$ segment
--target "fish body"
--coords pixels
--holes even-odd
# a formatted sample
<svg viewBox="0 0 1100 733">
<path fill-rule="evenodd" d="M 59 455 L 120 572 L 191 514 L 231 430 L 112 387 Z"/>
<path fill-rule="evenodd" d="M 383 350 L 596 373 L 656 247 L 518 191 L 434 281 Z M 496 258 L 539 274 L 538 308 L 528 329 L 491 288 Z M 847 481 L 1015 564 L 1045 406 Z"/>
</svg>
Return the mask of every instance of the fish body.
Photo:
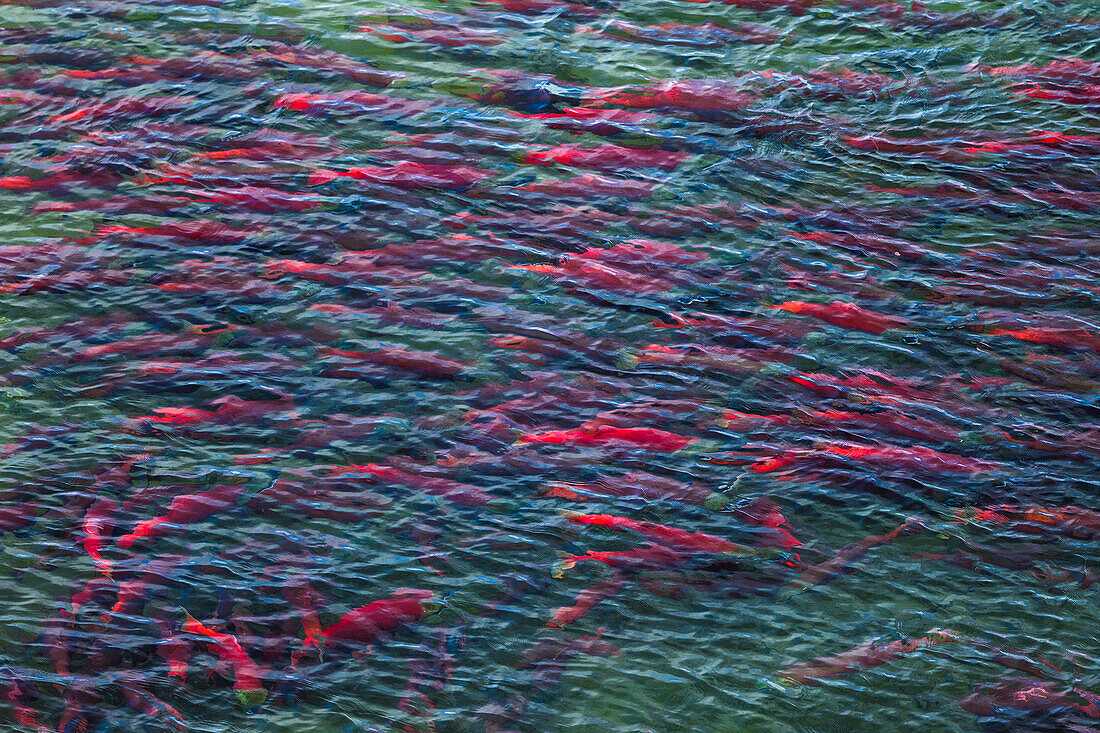
<svg viewBox="0 0 1100 733">
<path fill-rule="evenodd" d="M 573 430 L 550 431 L 539 433 L 526 433 L 520 437 L 520 442 L 527 443 L 563 445 L 600 446 L 621 444 L 643 449 L 670 452 L 682 450 L 698 440 L 698 438 L 680 435 L 653 428 L 619 428 L 607 425 L 593 425 Z"/>
<path fill-rule="evenodd" d="M 786 668 L 779 673 L 779 678 L 787 684 L 818 685 L 820 681 L 879 666 L 898 658 L 912 654 L 920 650 L 946 643 L 959 643 L 963 639 L 956 633 L 948 630 L 932 629 L 926 637 L 900 640 L 883 644 L 875 641 L 866 642 L 846 651 L 827 657 L 820 657 L 811 662 L 800 663 Z"/>
<path fill-rule="evenodd" d="M 178 496 L 169 504 L 166 514 L 138 523 L 131 532 L 119 538 L 117 545 L 126 550 L 141 538 L 153 538 L 167 534 L 170 530 L 171 525 L 190 524 L 199 522 L 234 506 L 244 489 L 244 484 L 220 486 L 203 492 Z"/>
<path fill-rule="evenodd" d="M 807 589 L 824 583 L 848 571 L 849 566 L 864 556 L 872 549 L 886 545 L 900 537 L 926 530 L 922 519 L 911 518 L 895 529 L 881 535 L 871 535 L 861 540 L 845 546 L 832 557 L 821 563 L 805 568 L 787 588 L 787 592 Z"/>
<path fill-rule="evenodd" d="M 683 552 L 755 554 L 755 549 L 716 536 L 700 532 L 694 532 L 657 523 L 604 514 L 586 514 L 562 510 L 560 514 L 574 524 L 604 527 L 620 531 L 636 533 L 652 541 Z"/>
<path fill-rule="evenodd" d="M 99 571 L 109 578 L 111 574 L 111 563 L 103 557 L 102 552 L 110 538 L 116 518 L 116 513 L 120 508 L 118 502 L 108 497 L 101 497 L 89 507 L 84 518 L 82 544 Z"/>
<path fill-rule="evenodd" d="M 192 617 L 188 614 L 182 628 L 185 633 L 202 637 L 209 640 L 208 648 L 233 668 L 235 676 L 234 690 L 238 691 L 242 701 L 262 700 L 267 695 L 262 685 L 266 672 L 256 664 L 244 649 L 237 638 L 231 634 L 214 631 Z"/>
<path fill-rule="evenodd" d="M 381 635 L 394 632 L 400 625 L 416 623 L 425 615 L 424 601 L 432 597 L 432 592 L 412 589 L 403 589 L 397 591 L 392 598 L 378 600 L 344 614 L 338 621 L 322 629 L 321 634 L 327 642 L 351 642 L 361 644 L 368 644 L 378 639 Z"/>
</svg>

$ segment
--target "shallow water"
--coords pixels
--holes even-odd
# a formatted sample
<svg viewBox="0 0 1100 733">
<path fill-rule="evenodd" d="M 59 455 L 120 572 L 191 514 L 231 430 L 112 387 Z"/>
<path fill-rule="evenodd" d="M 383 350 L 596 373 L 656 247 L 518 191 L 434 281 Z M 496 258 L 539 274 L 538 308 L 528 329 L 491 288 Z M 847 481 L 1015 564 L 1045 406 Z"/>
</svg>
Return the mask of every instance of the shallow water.
<svg viewBox="0 0 1100 733">
<path fill-rule="evenodd" d="M 449 3 L 139 2 L 25 0 L 0 6 L 0 328 L 3 590 L 0 655 L 6 729 L 81 731 L 858 731 L 1095 730 L 1100 682 L 1094 578 L 1100 535 L 1096 252 L 1100 250 L 1100 17 L 1093 2 L 1038 3 L 744 2 Z M 355 608 L 397 597 L 408 616 L 360 621 L 350 642 L 332 629 Z M 1000 685 L 988 710 L 959 698 Z M 869 644 L 829 666 L 790 668 Z M 185 614 L 226 638 L 212 646 Z"/>
</svg>

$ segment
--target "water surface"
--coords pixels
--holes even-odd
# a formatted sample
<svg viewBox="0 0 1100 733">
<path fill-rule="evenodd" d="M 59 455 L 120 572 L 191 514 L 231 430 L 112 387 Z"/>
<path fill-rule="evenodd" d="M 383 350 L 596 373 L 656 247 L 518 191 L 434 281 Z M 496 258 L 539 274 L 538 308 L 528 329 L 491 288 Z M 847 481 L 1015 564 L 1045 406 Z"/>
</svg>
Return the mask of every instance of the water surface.
<svg viewBox="0 0 1100 733">
<path fill-rule="evenodd" d="M 1090 1 L 1032 2 L 546 2 L 165 2 L 21 0 L 0 6 L 0 282 L 3 604 L 0 643 L 11 730 L 380 731 L 1082 731 L 1097 723 L 1096 593 L 1098 320 L 1100 19 Z M 414 614 L 340 644 L 331 626 L 351 611 L 404 590 L 426 591 Z M 790 667 L 861 646 L 842 660 L 801 675 Z M 968 697 L 983 685 L 999 691 L 986 711 Z M 226 638 L 212 648 L 186 615 Z M 235 639 L 247 661 L 224 656 Z"/>
</svg>

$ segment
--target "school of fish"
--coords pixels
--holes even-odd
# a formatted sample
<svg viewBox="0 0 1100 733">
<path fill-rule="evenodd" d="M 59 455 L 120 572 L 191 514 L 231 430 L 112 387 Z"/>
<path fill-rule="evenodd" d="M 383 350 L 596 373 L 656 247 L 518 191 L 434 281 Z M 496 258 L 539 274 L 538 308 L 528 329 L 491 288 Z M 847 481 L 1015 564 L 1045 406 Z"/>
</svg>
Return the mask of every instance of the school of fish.
<svg viewBox="0 0 1100 733">
<path fill-rule="evenodd" d="M 935 0 L 484 0 L 307 4 L 266 0 L 4 0 L 0 5 L 0 561 L 0 728 L 16 731 L 657 731 L 1100 731 L 1100 659 L 1094 602 L 1100 576 L 1100 252 L 1100 8 L 1086 0 L 957 3 Z"/>
</svg>

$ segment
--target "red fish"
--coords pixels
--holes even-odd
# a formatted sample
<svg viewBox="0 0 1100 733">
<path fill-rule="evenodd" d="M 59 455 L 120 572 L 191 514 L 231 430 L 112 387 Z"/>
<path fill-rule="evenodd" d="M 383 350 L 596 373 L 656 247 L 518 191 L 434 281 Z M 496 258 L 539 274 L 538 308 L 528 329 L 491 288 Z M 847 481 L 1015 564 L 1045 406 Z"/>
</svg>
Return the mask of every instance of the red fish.
<svg viewBox="0 0 1100 733">
<path fill-rule="evenodd" d="M 528 153 L 525 158 L 525 163 L 543 165 L 559 164 L 602 171 L 614 171 L 623 169 L 654 168 L 671 171 L 692 156 L 688 153 L 664 151 L 660 150 L 627 148 L 611 145 L 603 145 L 589 148 L 581 148 L 570 146 L 562 146 Z"/>
<path fill-rule="evenodd" d="M 334 521 L 361 521 L 364 517 L 376 516 L 392 506 L 392 499 L 362 488 L 374 483 L 374 477 L 368 473 L 349 472 L 344 466 L 333 467 L 334 472 L 319 476 L 312 472 L 290 470 L 253 498 L 249 506 L 258 510 L 270 509 L 272 500 L 288 507 L 291 511 L 304 516 L 330 519 Z M 300 439 L 298 445 L 304 444 Z"/>
<path fill-rule="evenodd" d="M 923 2 L 907 6 L 902 3 L 874 3 L 876 7 L 887 5 L 899 7 L 902 13 L 885 12 L 881 14 L 886 22 L 894 28 L 912 27 L 931 32 L 946 32 L 974 28 L 1000 28 L 1019 21 L 1020 15 L 1006 8 L 990 12 L 931 12 L 926 10 Z M 913 12 L 905 12 L 911 8 Z"/>
<path fill-rule="evenodd" d="M 251 54 L 252 60 L 261 65 L 292 69 L 309 68 L 338 74 L 358 83 L 381 87 L 386 87 L 405 76 L 401 73 L 382 70 L 372 67 L 344 54 L 314 46 L 292 45 L 284 43 L 277 43 L 254 49 Z"/>
<path fill-rule="evenodd" d="M 735 87 L 724 81 L 694 80 L 666 81 L 634 92 L 611 90 L 596 93 L 592 101 L 596 103 L 650 109 L 669 108 L 708 113 L 737 111 L 754 103 L 759 97 L 755 94 Z"/>
<path fill-rule="evenodd" d="M 585 617 L 595 606 L 619 593 L 625 585 L 625 576 L 617 570 L 613 570 L 612 578 L 585 589 L 578 594 L 573 605 L 561 607 L 555 610 L 546 625 L 550 628 L 563 628 L 567 625 Z"/>
<path fill-rule="evenodd" d="M 1049 345 L 1066 349 L 1087 348 L 1100 354 L 1100 334 L 1084 328 L 1037 327 L 1017 329 L 1009 328 L 993 328 L 987 332 L 991 335 L 1006 335 L 1024 341 Z"/>
<path fill-rule="evenodd" d="M 845 546 L 832 557 L 821 563 L 805 568 L 795 580 L 782 592 L 780 596 L 788 596 L 792 593 L 822 584 L 848 571 L 850 565 L 861 558 L 872 549 L 886 545 L 903 536 L 927 530 L 921 518 L 910 518 L 900 526 L 882 535 L 871 535 L 861 540 Z"/>
<path fill-rule="evenodd" d="M 606 628 L 600 627 L 595 635 L 586 635 L 578 638 L 558 637 L 544 638 L 522 652 L 519 660 L 513 667 L 518 670 L 535 669 L 534 676 L 540 680 L 536 686 L 544 687 L 557 682 L 564 667 L 565 662 L 581 653 L 608 657 L 621 653 L 618 648 L 600 639 Z"/>
<path fill-rule="evenodd" d="M 238 639 L 231 634 L 214 631 L 187 614 L 183 627 L 184 632 L 210 639 L 208 646 L 213 653 L 232 666 L 236 678 L 233 688 L 244 705 L 254 705 L 263 702 L 267 695 L 262 683 L 266 672 L 254 662 L 241 645 Z"/>
<path fill-rule="evenodd" d="M 765 11 L 777 8 L 783 8 L 795 15 L 801 15 L 809 8 L 817 4 L 819 0 L 717 0 L 723 4 L 745 9 L 760 11 Z M 686 2 L 707 3 L 712 0 L 682 0 Z"/>
<path fill-rule="evenodd" d="M 243 359 L 234 352 L 216 352 L 200 359 L 190 359 L 149 361 L 136 364 L 132 367 L 132 373 L 139 377 L 163 377 L 171 375 L 182 378 L 193 374 L 197 378 L 217 374 L 226 375 L 244 373 L 251 375 L 260 374 L 285 374 L 302 368 L 304 364 L 286 357 L 278 357 L 255 361 Z"/>
<path fill-rule="evenodd" d="M 117 595 L 115 584 L 110 578 L 97 576 L 87 581 L 80 590 L 73 594 L 70 600 L 70 612 L 74 617 L 89 602 L 101 607 L 107 607 L 112 599 Z"/>
<path fill-rule="evenodd" d="M 828 679 L 876 667 L 903 656 L 912 654 L 920 650 L 946 643 L 959 643 L 964 640 L 955 632 L 949 630 L 931 629 L 926 637 L 901 640 L 883 644 L 873 640 L 864 643 L 844 652 L 787 667 L 778 673 L 780 680 L 787 684 L 818 685 L 820 680 Z"/>
<path fill-rule="evenodd" d="M 1065 104 L 1089 106 L 1093 107 L 1100 106 L 1100 84 L 1090 84 L 1065 89 L 1036 86 L 1030 89 L 1014 92 L 1018 95 L 1032 98 L 1043 99 L 1061 102 Z"/>
<path fill-rule="evenodd" d="M 0 90 L 0 105 L 18 105 L 30 109 L 61 106 L 71 101 L 63 97 L 55 97 L 34 92 L 8 89 Z M 12 81 L 9 77 L 2 80 L 8 82 Z"/>
<path fill-rule="evenodd" d="M 680 451 L 700 439 L 651 428 L 620 428 L 603 425 L 591 425 L 572 430 L 562 430 L 539 433 L 525 433 L 519 438 L 521 443 L 592 446 L 627 445 L 635 448 L 667 452 Z"/>
<path fill-rule="evenodd" d="M 1100 63 L 1077 58 L 1055 60 L 1042 65 L 1034 64 L 1025 64 L 1014 66 L 1004 66 L 996 67 L 980 65 L 968 67 L 970 71 L 991 74 L 995 76 L 1001 76 L 1034 79 L 1062 84 L 1089 83 L 1100 77 Z"/>
<path fill-rule="evenodd" d="M 1084 212 L 1089 212 L 1100 210 L 1100 193 L 1092 191 L 1069 190 L 1061 188 L 1053 190 L 1026 190 L 1018 188 L 1011 188 L 1013 193 L 1023 198 L 1041 202 L 1060 208 Z M 1096 85 L 1096 104 L 1100 105 L 1100 85 Z"/>
<path fill-rule="evenodd" d="M 919 260 L 935 252 L 933 250 L 901 238 L 867 233 L 827 232 L 799 233 L 792 232 L 791 236 L 801 239 L 815 242 L 861 254 L 881 254 L 909 260 Z"/>
<path fill-rule="evenodd" d="M 194 159 L 203 161 L 214 160 L 235 160 L 273 161 L 298 160 L 321 157 L 337 157 L 350 151 L 328 142 L 326 138 L 317 137 L 299 140 L 291 139 L 273 139 L 250 146 L 225 149 L 195 154 Z M 236 142 L 242 142 L 237 137 Z"/>
<path fill-rule="evenodd" d="M 294 442 L 296 448 L 324 448 L 334 441 L 343 440 L 359 440 L 370 435 L 383 426 L 396 424 L 392 417 L 356 416 L 341 414 L 331 414 L 323 420 L 299 420 L 292 423 L 293 427 L 305 427 Z"/>
<path fill-rule="evenodd" d="M 747 498 L 732 502 L 723 495 L 726 500 L 724 508 L 737 519 L 760 528 L 756 533 L 759 538 L 757 544 L 767 547 L 779 547 L 789 549 L 801 546 L 801 542 L 786 528 L 790 526 L 776 502 L 765 497 Z M 795 559 L 800 559 L 796 554 Z"/>
<path fill-rule="evenodd" d="M 26 433 L 15 437 L 12 443 L 0 444 L 0 457 L 5 458 L 23 452 L 53 445 L 58 440 L 62 439 L 74 433 L 73 425 L 44 426 L 32 423 Z M 23 331 L 15 334 L 21 337 L 28 332 Z M 29 329 L 32 333 L 36 329 Z M 0 348 L 6 348 L 1 344 Z M 31 333 L 30 338 L 35 336 Z"/>
<path fill-rule="evenodd" d="M 988 523 L 999 526 L 1006 526 L 1009 530 L 1035 534 L 1051 532 L 1079 539 L 1094 539 L 1100 536 L 1100 512 L 1076 506 L 1052 507 L 1029 505 L 1002 504 L 975 510 L 960 510 L 956 512 L 957 521 L 970 521 Z"/>
<path fill-rule="evenodd" d="M 551 359 L 568 359 L 579 355 L 598 361 L 606 361 L 624 345 L 613 338 L 593 338 L 581 333 L 569 332 L 554 334 L 554 340 L 515 335 L 492 337 L 487 340 L 485 344 L 496 348 L 521 350 L 547 358 L 520 357 L 520 360 L 535 364 L 541 364 Z"/>
<path fill-rule="evenodd" d="M 133 276 L 133 271 L 109 269 L 100 269 L 71 272 L 61 272 L 32 276 L 17 282 L 0 285 L 0 293 L 16 293 L 23 295 L 39 292 L 50 292 L 63 293 L 95 286 L 128 284 Z"/>
<path fill-rule="evenodd" d="M 728 497 L 706 488 L 639 471 L 634 471 L 618 476 L 608 476 L 589 483 L 557 482 L 549 484 L 542 495 L 546 497 L 560 498 L 576 501 L 586 501 L 592 496 L 633 497 L 649 501 L 672 501 L 719 509 L 728 502 Z"/>
<path fill-rule="evenodd" d="M 304 576 L 293 576 L 283 583 L 281 588 L 284 598 L 293 605 L 300 612 L 302 625 L 306 639 L 321 639 L 324 635 L 317 611 L 323 600 L 320 594 L 315 591 Z"/>
<path fill-rule="evenodd" d="M 302 164 L 291 156 L 289 160 L 260 164 L 249 161 L 233 161 L 222 163 L 214 163 L 207 161 L 197 161 L 163 166 L 155 171 L 143 172 L 132 180 L 139 185 L 154 185 L 167 184 L 184 185 L 200 189 L 219 187 L 233 188 L 240 186 L 291 187 L 296 185 L 303 168 Z"/>
<path fill-rule="evenodd" d="M 423 603 L 434 595 L 429 591 L 412 589 L 398 589 L 392 598 L 378 600 L 348 612 L 335 623 L 324 628 L 321 632 L 325 642 L 351 642 L 361 644 L 368 644 L 376 640 L 383 634 L 395 631 L 400 625 L 416 623 L 427 613 Z"/>
<path fill-rule="evenodd" d="M 157 643 L 157 653 L 169 666 L 168 676 L 177 680 L 181 685 L 185 683 L 191 651 L 191 646 L 174 631 L 170 622 L 166 619 L 158 618 L 157 623 L 162 638 Z"/>
<path fill-rule="evenodd" d="M 891 193 L 908 198 L 921 197 L 950 202 L 954 205 L 968 207 L 989 208 L 998 209 L 1011 202 L 1019 202 L 1021 197 L 1007 197 L 995 195 L 983 190 L 952 181 L 934 186 L 920 187 L 883 187 L 872 185 L 866 185 L 867 189 L 874 192 Z"/>
<path fill-rule="evenodd" d="M 166 500 L 171 500 L 195 488 L 194 484 L 154 484 L 133 490 L 121 507 L 124 512 L 128 512 L 136 507 L 145 507 L 154 505 Z"/>
<path fill-rule="evenodd" d="M 958 704 L 965 710 L 981 717 L 992 717 L 999 710 L 1042 711 L 1054 709 L 1072 709 L 1091 718 L 1100 718 L 1100 695 L 1079 689 L 1062 687 L 1052 682 L 1042 682 L 1029 679 L 1010 679 L 980 687 L 977 691 L 960 699 Z M 1074 730 L 1067 726 L 1065 730 Z"/>
<path fill-rule="evenodd" d="M 115 521 L 115 515 L 119 508 L 118 503 L 109 497 L 101 497 L 87 509 L 83 522 L 83 536 L 81 543 L 99 571 L 109 578 L 111 577 L 111 563 L 102 556 L 102 551 L 111 536 Z"/>
<path fill-rule="evenodd" d="M 824 269 L 812 271 L 802 270 L 786 264 L 779 265 L 787 274 L 786 285 L 791 288 L 811 291 L 832 293 L 839 292 L 848 294 L 862 300 L 888 301 L 896 297 L 895 291 L 881 284 L 877 278 L 865 271 L 847 272 L 830 269 Z"/>
<path fill-rule="evenodd" d="M 390 244 L 363 255 L 379 265 L 408 265 L 431 266 L 441 261 L 462 262 L 475 262 L 495 258 L 513 259 L 517 257 L 536 254 L 545 256 L 546 249 L 520 245 L 513 241 L 500 239 L 491 234 L 484 237 L 476 237 L 465 234 L 455 234 L 435 239 Z"/>
<path fill-rule="evenodd" d="M 776 341 L 785 342 L 799 339 L 809 334 L 813 329 L 807 325 L 794 322 L 789 319 L 769 319 L 736 317 L 695 312 L 688 315 L 683 315 L 669 312 L 667 316 L 671 323 L 659 320 L 653 321 L 653 325 L 659 328 L 688 328 L 708 332 L 742 332 L 749 335 Z"/>
<path fill-rule="evenodd" d="M 653 400 L 624 405 L 611 410 L 602 411 L 593 419 L 586 421 L 585 425 L 610 425 L 616 427 L 639 427 L 668 420 L 682 419 L 686 416 L 699 412 L 704 406 L 694 400 Z"/>
<path fill-rule="evenodd" d="M 590 174 L 586 174 L 572 179 L 544 181 L 527 184 L 510 190 L 540 194 L 559 199 L 574 198 L 588 200 L 592 197 L 619 197 L 635 200 L 644 198 L 652 194 L 657 186 L 656 182 L 632 179 L 616 179 Z"/>
<path fill-rule="evenodd" d="M 578 134 L 589 133 L 600 136 L 608 137 L 626 134 L 638 130 L 640 126 L 658 124 L 661 120 L 660 116 L 649 113 L 641 113 L 618 109 L 597 109 L 582 107 L 565 107 L 562 112 L 526 114 L 510 110 L 508 112 L 519 119 L 543 121 L 548 128 L 568 130 Z"/>
<path fill-rule="evenodd" d="M 123 615 L 138 615 L 144 608 L 147 596 L 151 593 L 165 589 L 176 581 L 180 565 L 187 560 L 186 556 L 178 554 L 164 554 L 139 566 L 129 573 L 129 578 L 119 583 L 116 602 L 103 617 L 105 624 L 112 616 Z"/>
<path fill-rule="evenodd" d="M 379 464 L 353 465 L 354 469 L 368 473 L 383 481 L 406 486 L 466 506 L 490 506 L 495 496 L 475 486 L 441 478 L 412 474 Z"/>
<path fill-rule="evenodd" d="M 122 180 L 120 176 L 108 170 L 90 172 L 63 171 L 38 178 L 33 178 L 21 175 L 0 177 L 0 189 L 14 190 L 49 191 L 63 189 L 73 186 L 90 187 L 108 187 L 113 188 Z"/>
<path fill-rule="evenodd" d="M 180 112 L 196 104 L 196 98 L 185 96 L 167 96 L 161 97 L 127 98 L 92 104 L 73 111 L 57 115 L 47 121 L 52 124 L 65 123 L 90 123 L 128 117 L 152 117 Z"/>
<path fill-rule="evenodd" d="M 318 352 L 325 355 L 365 361 L 377 365 L 395 368 L 432 378 L 454 378 L 464 369 L 471 364 L 467 362 L 451 359 L 432 353 L 392 347 L 384 347 L 370 352 L 360 351 L 345 351 L 329 347 L 321 347 Z"/>
<path fill-rule="evenodd" d="M 231 209 L 238 208 L 269 214 L 279 213 L 284 211 L 301 212 L 319 208 L 326 204 L 326 200 L 312 195 L 289 193 L 273 188 L 250 186 L 236 188 L 225 188 L 209 190 L 197 189 L 186 189 L 193 198 L 182 198 L 178 200 L 214 204 Z"/>
<path fill-rule="evenodd" d="M 523 236 L 551 242 L 582 242 L 587 244 L 590 235 L 604 230 L 616 222 L 624 221 L 624 217 L 587 206 L 550 205 L 546 211 L 537 212 L 526 210 L 521 212 L 508 209 L 491 209 L 485 214 L 474 214 L 465 210 L 441 221 L 447 228 L 458 230 L 475 227 L 479 230 L 502 234 L 512 237 Z"/>
<path fill-rule="evenodd" d="M 8 505 L 0 507 L 0 533 L 13 531 L 33 524 L 38 518 L 42 505 L 32 500 L 15 505 Z"/>
<path fill-rule="evenodd" d="M 160 236 L 188 241 L 203 241 L 213 244 L 238 244 L 259 231 L 255 228 L 248 229 L 232 227 L 217 221 L 191 220 L 184 222 L 175 222 L 153 226 L 127 226 L 117 225 L 99 226 L 92 236 L 79 241 L 90 244 L 114 235 Z"/>
<path fill-rule="evenodd" d="M 766 349 L 734 349 L 698 344 L 686 344 L 671 346 L 656 344 L 645 345 L 635 357 L 639 363 L 655 363 L 672 366 L 706 369 L 733 374 L 759 373 L 768 363 L 791 361 L 795 356 L 787 350 L 777 347 Z"/>
<path fill-rule="evenodd" d="M 1002 154 L 1019 154 L 1033 156 L 1041 156 L 1056 152 L 1072 155 L 1094 155 L 1100 152 L 1100 135 L 1073 135 L 1054 131 L 1034 130 L 1028 132 L 1028 137 L 1020 139 L 996 140 L 973 145 L 964 149 L 968 152 L 979 154 L 991 153 Z"/>
<path fill-rule="evenodd" d="M 682 552 L 721 553 L 735 553 L 743 555 L 753 555 L 759 553 L 754 548 L 738 544 L 720 537 L 700 532 L 693 532 L 652 522 L 637 520 L 606 514 L 586 514 L 559 509 L 560 514 L 573 524 L 591 525 L 611 528 L 616 530 L 637 533 L 660 544 Z"/>
<path fill-rule="evenodd" d="M 580 259 L 593 259 L 620 265 L 649 267 L 655 264 L 684 266 L 696 263 L 708 258 L 707 254 L 700 252 L 693 252 L 675 244 L 645 239 L 630 239 L 619 243 L 610 248 L 591 247 L 575 256 Z"/>
<path fill-rule="evenodd" d="M 834 455 L 879 465 L 885 468 L 906 470 L 950 473 L 973 474 L 1001 469 L 1002 464 L 934 450 L 923 446 L 901 447 L 882 444 L 878 445 L 864 445 L 853 443 L 833 443 L 824 445 L 819 449 L 827 455 Z"/>
<path fill-rule="evenodd" d="M 1071 391 L 1091 392 L 1100 388 L 1100 383 L 1094 378 L 1100 375 L 1091 372 L 1086 376 L 1073 373 L 1081 365 L 1070 360 L 1043 355 L 1031 354 L 1024 363 L 1005 358 L 1000 360 L 999 364 L 1004 371 L 1034 384 Z"/>
<path fill-rule="evenodd" d="M 905 318 L 887 315 L 867 310 L 853 304 L 840 301 L 834 301 L 827 305 L 797 301 L 788 301 L 773 307 L 793 313 L 804 313 L 842 327 L 854 329 L 876 334 L 880 334 L 888 330 L 907 327 L 909 321 Z"/>
<path fill-rule="evenodd" d="M 675 286 L 670 281 L 650 276 L 638 274 L 598 262 L 576 258 L 568 258 L 560 265 L 509 265 L 511 269 L 540 273 L 571 280 L 582 286 L 606 290 L 640 293 L 657 293 L 666 292 Z"/>
<path fill-rule="evenodd" d="M 307 184 L 311 186 L 319 186 L 343 176 L 368 183 L 410 190 L 464 190 L 491 176 L 496 175 L 495 171 L 462 166 L 431 165 L 412 162 L 401 162 L 391 166 L 379 167 L 354 167 L 342 172 L 329 170 L 318 170 L 311 173 Z"/>
<path fill-rule="evenodd" d="M 262 75 L 263 71 L 242 63 L 237 59 L 212 52 L 202 52 L 193 57 L 155 58 L 132 56 L 124 59 L 128 66 L 94 70 L 62 70 L 62 74 L 70 77 L 94 80 L 109 80 L 126 85 L 137 85 L 183 79 L 207 80 L 216 79 L 235 81 L 254 79 Z"/>
<path fill-rule="evenodd" d="M 433 29 L 414 30 L 382 25 L 375 26 L 361 25 L 358 31 L 376 35 L 395 43 L 416 42 L 449 47 L 461 47 L 470 45 L 485 46 L 495 46 L 504 43 L 508 38 L 496 32 L 458 26 L 450 26 Z"/>
<path fill-rule="evenodd" d="M 160 196 L 138 197 L 125 195 L 71 202 L 59 201 L 48 201 L 37 204 L 31 209 L 31 213 L 87 211 L 99 211 L 115 213 L 165 214 L 188 206 L 187 200 L 171 196 Z"/>
<path fill-rule="evenodd" d="M 607 12 L 601 8 L 578 2 L 571 2 L 559 0 L 479 0 L 483 2 L 498 4 L 510 12 L 527 14 L 560 13 L 569 16 L 595 17 Z"/>
<path fill-rule="evenodd" d="M 168 506 L 165 514 L 138 523 L 131 532 L 119 538 L 117 545 L 126 550 L 141 538 L 153 538 L 167 534 L 173 529 L 173 525 L 190 524 L 199 522 L 233 507 L 244 490 L 244 484 L 219 486 L 203 492 L 178 496 Z"/>
<path fill-rule="evenodd" d="M 0 694 L 7 702 L 10 707 L 11 717 L 25 730 L 34 733 L 52 733 L 53 729 L 39 722 L 37 718 L 39 714 L 35 709 L 27 705 L 24 699 L 34 700 L 37 696 L 33 685 L 19 678 L 14 670 L 5 670 L 4 679 L 0 680 Z"/>
<path fill-rule="evenodd" d="M 187 726 L 179 711 L 150 692 L 133 672 L 118 676 L 117 683 L 128 705 L 136 711 L 151 718 L 165 720 L 181 731 L 187 731 Z"/>
<path fill-rule="evenodd" d="M 376 264 L 371 253 L 349 253 L 334 264 L 324 264 L 285 259 L 272 259 L 265 261 L 263 278 L 274 279 L 287 275 L 332 285 L 342 285 L 350 282 L 380 284 L 414 282 L 429 273 L 423 270 L 414 270 L 398 266 L 383 267 Z"/>
<path fill-rule="evenodd" d="M 718 423 L 724 427 L 740 430 L 753 430 L 788 425 L 795 427 L 804 425 L 823 428 L 832 428 L 849 425 L 876 427 L 898 436 L 922 440 L 933 440 L 939 442 L 953 442 L 960 438 L 962 431 L 931 420 L 904 415 L 894 411 L 869 413 L 832 410 L 818 411 L 802 411 L 792 415 L 755 415 L 737 412 L 727 412 Z"/>
<path fill-rule="evenodd" d="M 215 406 L 216 410 L 210 410 L 195 408 L 155 408 L 152 414 L 133 418 L 137 422 L 146 421 L 153 423 L 175 425 L 197 423 L 228 424 L 238 424 L 261 421 L 268 414 L 285 411 L 293 407 L 293 402 L 288 398 L 276 400 L 247 401 L 233 395 L 229 395 L 212 401 L 210 405 Z"/>
<path fill-rule="evenodd" d="M 285 94 L 277 98 L 274 103 L 275 108 L 284 108 L 312 115 L 332 114 L 384 116 L 389 115 L 404 117 L 424 112 L 432 107 L 429 103 L 377 94 L 351 91 L 327 94 L 301 93 Z"/>
<path fill-rule="evenodd" d="M 311 309 L 330 314 L 338 318 L 358 318 L 364 316 L 371 316 L 386 324 L 428 329 L 438 327 L 454 321 L 457 316 L 417 307 L 405 307 L 388 300 L 385 305 L 361 309 L 335 303 L 322 303 L 310 305 Z"/>
<path fill-rule="evenodd" d="M 919 402 L 933 400 L 940 396 L 940 392 L 921 382 L 875 371 L 869 371 L 852 377 L 836 377 L 824 374 L 802 372 L 795 376 L 789 377 L 790 381 L 826 397 L 840 397 L 848 391 L 868 395 L 891 395 Z"/>
<path fill-rule="evenodd" d="M 599 562 L 620 570 L 634 571 L 662 570 L 683 565 L 691 556 L 666 547 L 662 545 L 651 544 L 644 547 L 623 551 L 591 551 L 583 555 L 571 555 L 564 558 L 555 567 L 551 574 L 558 578 L 563 577 L 565 571 L 572 569 L 578 562 Z"/>
</svg>

